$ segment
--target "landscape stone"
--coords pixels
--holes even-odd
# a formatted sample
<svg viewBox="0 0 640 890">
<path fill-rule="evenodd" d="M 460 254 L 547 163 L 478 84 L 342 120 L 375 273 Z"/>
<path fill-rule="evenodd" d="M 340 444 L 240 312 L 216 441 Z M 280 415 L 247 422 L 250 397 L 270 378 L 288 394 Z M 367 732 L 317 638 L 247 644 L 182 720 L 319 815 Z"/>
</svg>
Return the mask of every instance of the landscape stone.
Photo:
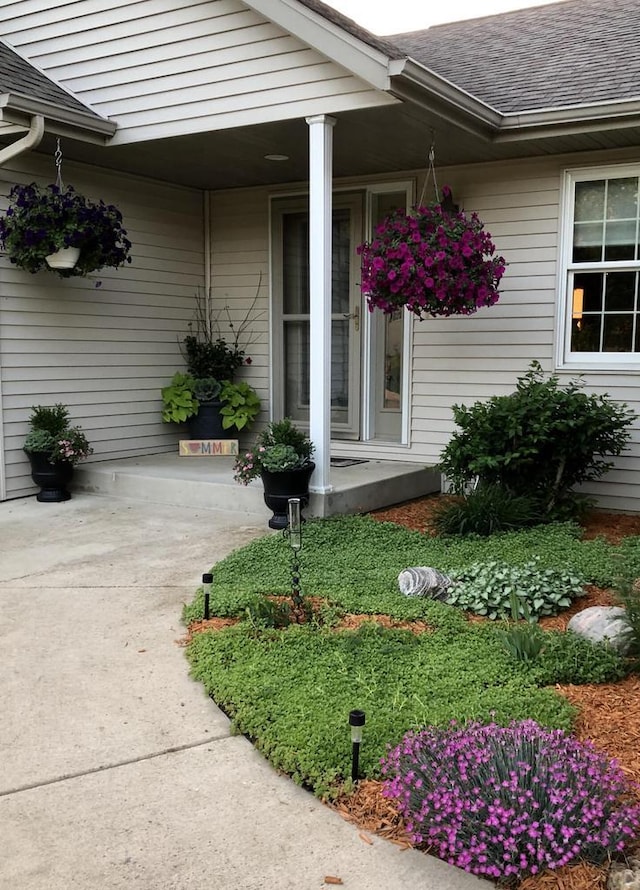
<svg viewBox="0 0 640 890">
<path fill-rule="evenodd" d="M 399 590 L 406 596 L 419 597 L 427 597 L 438 600 L 443 599 L 449 586 L 453 583 L 452 579 L 438 570 L 431 567 L 410 567 L 401 572 L 398 577 Z"/>
<path fill-rule="evenodd" d="M 630 857 L 626 863 L 612 863 L 609 874 L 607 884 L 607 890 L 640 890 L 640 860 L 634 857 Z"/>
<path fill-rule="evenodd" d="M 615 650 L 624 655 L 629 652 L 632 644 L 632 631 L 626 619 L 626 609 L 616 606 L 591 606 L 579 612 L 571 618 L 568 624 L 568 629 L 585 638 L 595 642 L 607 641 Z"/>
</svg>

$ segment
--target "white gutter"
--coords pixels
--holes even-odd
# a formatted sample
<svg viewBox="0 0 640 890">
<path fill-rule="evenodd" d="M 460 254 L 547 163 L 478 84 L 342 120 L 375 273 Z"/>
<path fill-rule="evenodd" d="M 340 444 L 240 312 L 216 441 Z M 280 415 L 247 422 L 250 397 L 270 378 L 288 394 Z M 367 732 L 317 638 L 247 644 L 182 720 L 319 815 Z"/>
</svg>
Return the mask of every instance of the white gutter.
<svg viewBox="0 0 640 890">
<path fill-rule="evenodd" d="M 22 138 L 0 150 L 0 167 L 12 158 L 38 146 L 41 141 L 44 134 L 44 117 L 40 115 L 34 115 L 31 121 L 31 125 L 29 130 Z"/>
</svg>

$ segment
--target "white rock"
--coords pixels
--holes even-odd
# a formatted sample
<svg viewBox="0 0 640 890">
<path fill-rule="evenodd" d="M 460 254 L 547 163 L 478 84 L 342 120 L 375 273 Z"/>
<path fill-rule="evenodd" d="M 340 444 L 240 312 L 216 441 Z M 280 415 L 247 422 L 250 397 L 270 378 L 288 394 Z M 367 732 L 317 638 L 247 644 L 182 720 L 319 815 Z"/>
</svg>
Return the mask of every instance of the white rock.
<svg viewBox="0 0 640 890">
<path fill-rule="evenodd" d="M 609 874 L 607 884 L 607 890 L 640 890 L 640 860 L 631 856 L 627 863 L 612 863 Z"/>
<path fill-rule="evenodd" d="M 451 578 L 431 567 L 410 567 L 401 572 L 398 577 L 399 590 L 407 596 L 418 597 L 429 597 L 433 599 L 441 599 L 448 587 L 453 583 Z"/>
<path fill-rule="evenodd" d="M 606 641 L 617 651 L 624 655 L 628 653 L 632 644 L 632 631 L 626 619 L 626 609 L 616 606 L 592 606 L 579 612 L 571 618 L 568 624 L 568 629 L 594 642 Z"/>
</svg>

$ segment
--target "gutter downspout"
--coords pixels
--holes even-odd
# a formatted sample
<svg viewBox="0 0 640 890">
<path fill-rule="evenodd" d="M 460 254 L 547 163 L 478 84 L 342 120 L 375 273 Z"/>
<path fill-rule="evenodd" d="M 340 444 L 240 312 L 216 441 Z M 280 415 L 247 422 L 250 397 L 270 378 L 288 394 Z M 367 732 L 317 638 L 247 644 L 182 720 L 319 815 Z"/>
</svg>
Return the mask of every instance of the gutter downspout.
<svg viewBox="0 0 640 890">
<path fill-rule="evenodd" d="M 17 141 L 0 150 L 0 167 L 14 157 L 38 146 L 42 139 L 44 132 L 44 116 L 36 115 L 32 118 L 29 131 Z M 6 477 L 4 443 L 2 391 L 2 355 L 0 347 L 0 501 L 4 501 L 6 497 Z"/>
<path fill-rule="evenodd" d="M 41 141 L 44 134 L 44 117 L 40 115 L 34 115 L 31 121 L 31 125 L 29 130 L 22 138 L 0 150 L 0 166 L 12 159 L 12 158 L 38 146 Z"/>
</svg>

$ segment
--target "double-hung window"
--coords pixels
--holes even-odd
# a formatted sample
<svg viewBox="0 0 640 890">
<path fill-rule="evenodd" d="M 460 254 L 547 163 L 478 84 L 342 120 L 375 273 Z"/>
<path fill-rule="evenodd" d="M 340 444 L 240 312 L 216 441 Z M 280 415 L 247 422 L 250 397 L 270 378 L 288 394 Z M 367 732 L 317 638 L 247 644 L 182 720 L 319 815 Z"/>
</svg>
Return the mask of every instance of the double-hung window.
<svg viewBox="0 0 640 890">
<path fill-rule="evenodd" d="M 640 248 L 639 211 L 640 167 L 624 166 L 575 171 L 567 173 L 564 251 L 564 320 L 562 365 L 613 367 L 634 364 L 640 367 Z"/>
</svg>

